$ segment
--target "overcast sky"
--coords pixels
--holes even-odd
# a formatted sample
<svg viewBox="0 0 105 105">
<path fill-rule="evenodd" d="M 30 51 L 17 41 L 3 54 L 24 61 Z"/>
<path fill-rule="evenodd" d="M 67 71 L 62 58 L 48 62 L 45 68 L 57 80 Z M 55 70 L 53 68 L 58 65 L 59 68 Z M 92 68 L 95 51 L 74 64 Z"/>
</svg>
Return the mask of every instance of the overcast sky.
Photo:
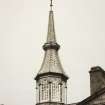
<svg viewBox="0 0 105 105">
<path fill-rule="evenodd" d="M 39 70 L 44 56 L 44 51 L 42 50 L 42 46 L 46 40 L 48 23 L 48 18 L 49 6 L 50 0 L 0 0 L 0 104 L 11 105 L 35 105 L 35 83 L 34 78 Z M 54 13 L 56 33 L 57 40 L 61 47 L 59 54 L 63 67 L 66 72 L 70 78 L 68 81 L 68 103 L 72 103 L 80 101 L 87 97 L 90 93 L 89 78 L 89 74 L 88 72 L 92 66 L 96 66 L 98 65 L 105 69 L 105 0 L 54 0 Z"/>
</svg>

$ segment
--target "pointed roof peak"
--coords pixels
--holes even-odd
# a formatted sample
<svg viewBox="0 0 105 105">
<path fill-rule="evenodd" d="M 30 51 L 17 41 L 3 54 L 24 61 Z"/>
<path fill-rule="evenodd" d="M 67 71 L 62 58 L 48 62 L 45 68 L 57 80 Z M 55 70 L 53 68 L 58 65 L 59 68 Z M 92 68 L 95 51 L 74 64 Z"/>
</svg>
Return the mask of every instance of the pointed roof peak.
<svg viewBox="0 0 105 105">
<path fill-rule="evenodd" d="M 47 43 L 52 42 L 56 42 L 55 32 L 54 19 L 54 15 L 52 10 L 50 10 L 49 15 L 48 29 L 47 38 Z"/>
<path fill-rule="evenodd" d="M 59 50 L 60 46 L 56 41 L 55 29 L 54 22 L 54 15 L 52 10 L 50 10 L 49 13 L 49 18 L 48 27 L 47 40 L 46 42 L 43 46 L 43 48 L 44 50 L 51 49 Z"/>
</svg>

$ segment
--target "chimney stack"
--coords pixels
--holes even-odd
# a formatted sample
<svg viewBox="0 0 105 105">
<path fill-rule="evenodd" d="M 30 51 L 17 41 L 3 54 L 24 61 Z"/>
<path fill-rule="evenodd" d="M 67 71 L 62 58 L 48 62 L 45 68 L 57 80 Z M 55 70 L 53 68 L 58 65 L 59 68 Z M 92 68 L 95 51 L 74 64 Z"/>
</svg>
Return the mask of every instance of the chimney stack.
<svg viewBox="0 0 105 105">
<path fill-rule="evenodd" d="M 105 87 L 105 71 L 99 66 L 94 66 L 96 67 L 92 67 L 89 73 L 90 73 L 90 87 L 91 95 Z"/>
</svg>

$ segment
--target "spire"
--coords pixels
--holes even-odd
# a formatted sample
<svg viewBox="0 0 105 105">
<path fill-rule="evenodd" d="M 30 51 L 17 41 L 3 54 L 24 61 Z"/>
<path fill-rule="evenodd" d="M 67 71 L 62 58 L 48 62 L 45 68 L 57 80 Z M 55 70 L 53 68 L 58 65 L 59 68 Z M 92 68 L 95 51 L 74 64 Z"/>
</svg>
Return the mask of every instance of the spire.
<svg viewBox="0 0 105 105">
<path fill-rule="evenodd" d="M 51 1 L 50 8 L 51 10 L 49 12 L 49 18 L 48 27 L 47 40 L 45 44 L 43 46 L 44 51 L 45 49 L 45 54 L 43 62 L 39 72 L 36 77 L 37 78 L 41 75 L 48 73 L 53 73 L 61 75 L 65 78 L 68 78 L 65 73 L 60 62 L 58 54 L 58 49 L 59 51 L 60 46 L 56 41 L 55 33 L 54 20 L 54 15 L 52 9 L 53 4 L 52 6 L 52 0 Z"/>
<path fill-rule="evenodd" d="M 52 42 L 56 42 L 55 32 L 54 21 L 53 11 L 51 10 L 49 13 L 49 17 L 48 30 L 47 39 L 47 43 Z"/>
<path fill-rule="evenodd" d="M 60 47 L 58 43 L 57 45 L 55 31 L 54 20 L 54 16 L 52 8 L 53 4 L 52 5 L 52 0 L 51 0 L 50 7 L 49 16 L 48 27 L 47 40 L 43 47 L 44 50 L 46 50 L 50 48 L 52 49 L 52 48 L 56 50 L 58 50 Z"/>
<path fill-rule="evenodd" d="M 49 17 L 48 30 L 47 39 L 47 43 L 52 42 L 56 42 L 55 33 L 54 20 L 53 12 L 52 8 L 53 4 L 52 5 L 52 0 L 51 1 L 50 8 Z"/>
</svg>

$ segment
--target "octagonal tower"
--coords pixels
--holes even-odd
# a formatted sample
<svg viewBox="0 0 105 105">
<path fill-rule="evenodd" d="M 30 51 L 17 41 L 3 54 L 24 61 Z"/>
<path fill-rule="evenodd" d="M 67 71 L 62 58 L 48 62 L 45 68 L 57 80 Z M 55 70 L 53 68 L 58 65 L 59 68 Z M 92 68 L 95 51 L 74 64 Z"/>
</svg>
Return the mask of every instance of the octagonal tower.
<svg viewBox="0 0 105 105">
<path fill-rule="evenodd" d="M 60 62 L 58 54 L 58 49 L 59 51 L 60 46 L 56 41 L 55 31 L 54 22 L 54 16 L 52 8 L 52 0 L 51 1 L 51 5 L 50 3 L 51 10 L 49 12 L 49 18 L 48 27 L 47 40 L 45 44 L 44 43 L 43 48 L 45 52 L 44 59 L 40 69 L 36 77 L 35 76 L 36 84 L 36 101 L 37 99 L 36 104 L 39 105 L 62 105 L 66 104 L 67 98 L 67 83 L 68 77 L 65 73 Z"/>
</svg>

